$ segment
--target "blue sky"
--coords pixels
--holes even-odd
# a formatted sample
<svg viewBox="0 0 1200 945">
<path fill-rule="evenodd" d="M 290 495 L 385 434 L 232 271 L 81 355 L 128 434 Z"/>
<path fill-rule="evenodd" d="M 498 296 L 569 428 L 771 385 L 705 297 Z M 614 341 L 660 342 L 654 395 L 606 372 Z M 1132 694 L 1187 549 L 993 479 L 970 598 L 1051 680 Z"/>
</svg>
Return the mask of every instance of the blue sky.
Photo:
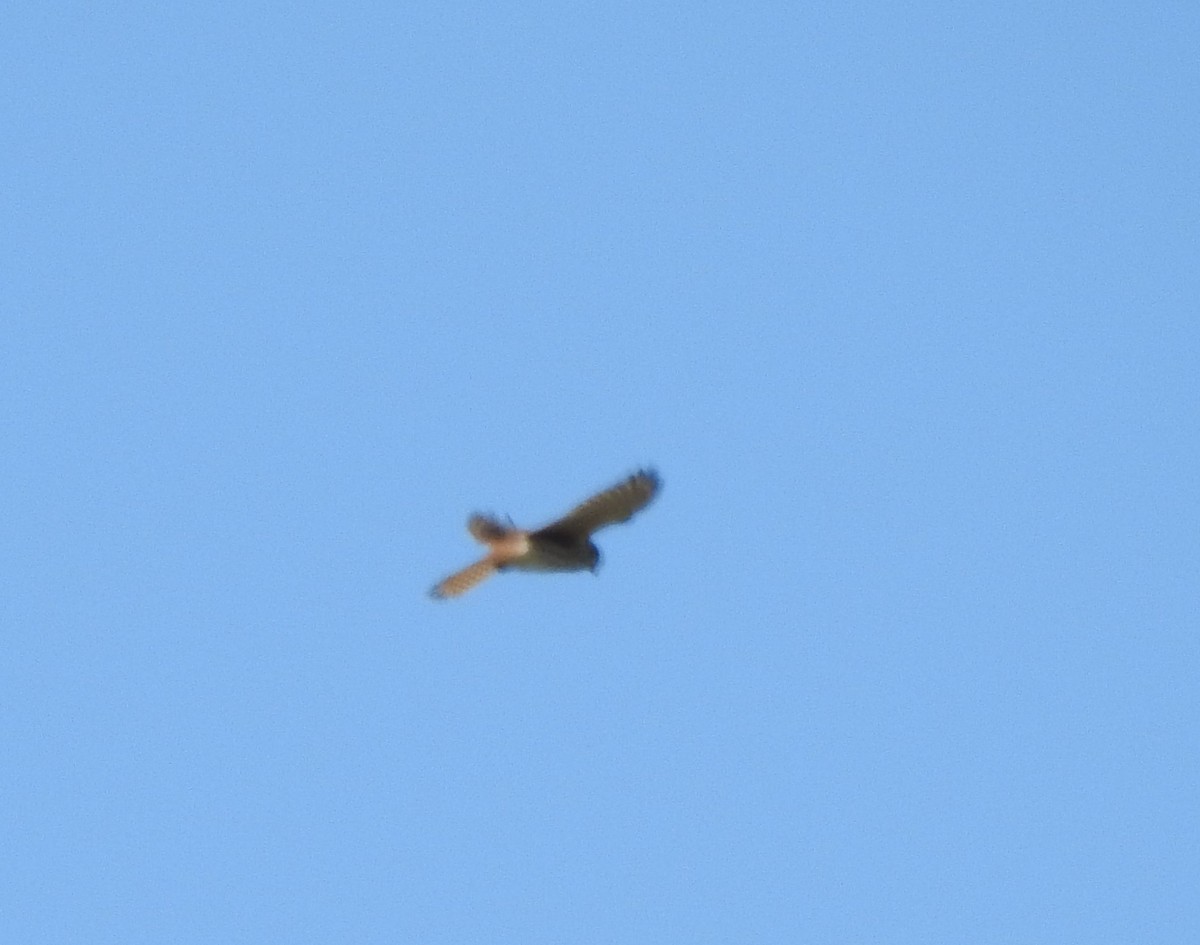
<svg viewBox="0 0 1200 945">
<path fill-rule="evenodd" d="M 2 480 L 0 718 L 0 913 L 14 943 L 190 943 L 1193 943 L 1199 934 L 1200 386 L 1197 9 L 1191 4 L 169 4 L 49 3 L 11 12 L 0 39 L 5 146 L 0 154 Z M 428 600 L 428 586 L 478 553 L 463 526 L 476 509 L 536 524 L 646 464 L 662 472 L 663 494 L 635 523 L 603 533 L 601 575 L 503 575 L 451 603 Z"/>
</svg>

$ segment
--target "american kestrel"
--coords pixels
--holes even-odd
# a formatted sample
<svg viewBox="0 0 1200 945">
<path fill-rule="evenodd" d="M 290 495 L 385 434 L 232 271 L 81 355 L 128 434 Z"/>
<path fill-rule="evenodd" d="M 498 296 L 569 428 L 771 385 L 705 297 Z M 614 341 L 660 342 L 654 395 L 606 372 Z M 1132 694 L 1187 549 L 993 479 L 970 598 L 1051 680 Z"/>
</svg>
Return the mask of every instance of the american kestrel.
<svg viewBox="0 0 1200 945">
<path fill-rule="evenodd" d="M 444 579 L 431 590 L 431 596 L 439 599 L 463 594 L 495 572 L 508 569 L 536 571 L 557 571 L 598 570 L 601 555 L 590 539 L 593 533 L 610 524 L 625 522 L 652 500 L 661 486 L 656 471 L 642 470 L 616 485 L 589 498 L 558 520 L 531 532 L 477 513 L 468 520 L 468 529 L 472 536 L 490 548 L 483 559 Z"/>
</svg>

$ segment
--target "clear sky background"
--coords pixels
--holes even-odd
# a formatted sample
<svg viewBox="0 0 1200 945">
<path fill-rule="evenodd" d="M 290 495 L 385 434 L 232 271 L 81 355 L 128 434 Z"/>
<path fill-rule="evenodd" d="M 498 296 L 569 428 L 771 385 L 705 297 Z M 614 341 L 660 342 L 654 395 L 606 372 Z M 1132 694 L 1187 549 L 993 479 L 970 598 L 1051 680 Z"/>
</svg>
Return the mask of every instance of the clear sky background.
<svg viewBox="0 0 1200 945">
<path fill-rule="evenodd" d="M 0 37 L 4 145 L 0 155 L 2 477 L 0 557 L 0 920 L 11 943 L 413 943 L 1194 943 L 1200 939 L 1200 9 L 1193 3 L 381 3 L 50 3 L 9 10 Z M 662 496 L 631 525 L 603 532 L 601 575 L 502 575 L 458 601 L 431 602 L 428 587 L 478 554 L 463 525 L 474 509 L 536 524 L 647 464 L 663 474 Z"/>
</svg>

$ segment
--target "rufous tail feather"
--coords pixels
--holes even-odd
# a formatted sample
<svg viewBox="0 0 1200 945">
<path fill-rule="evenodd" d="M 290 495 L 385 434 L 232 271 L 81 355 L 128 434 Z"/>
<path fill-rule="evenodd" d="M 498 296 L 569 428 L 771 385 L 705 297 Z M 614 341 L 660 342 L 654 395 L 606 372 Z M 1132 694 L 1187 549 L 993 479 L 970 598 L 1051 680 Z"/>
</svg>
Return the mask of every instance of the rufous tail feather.
<svg viewBox="0 0 1200 945">
<path fill-rule="evenodd" d="M 447 577 L 433 588 L 430 593 L 432 597 L 439 599 L 458 596 L 473 588 L 495 572 L 496 566 L 490 558 L 485 558 Z"/>
</svg>

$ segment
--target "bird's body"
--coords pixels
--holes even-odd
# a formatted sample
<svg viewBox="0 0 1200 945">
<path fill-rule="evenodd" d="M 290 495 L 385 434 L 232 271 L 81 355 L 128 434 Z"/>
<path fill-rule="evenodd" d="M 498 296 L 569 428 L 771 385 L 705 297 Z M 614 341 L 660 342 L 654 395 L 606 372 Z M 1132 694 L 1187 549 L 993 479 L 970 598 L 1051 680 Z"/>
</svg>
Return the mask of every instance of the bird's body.
<svg viewBox="0 0 1200 945">
<path fill-rule="evenodd" d="M 652 471 L 641 471 L 618 484 L 588 499 L 559 520 L 537 530 L 524 530 L 483 515 L 473 515 L 468 522 L 469 533 L 490 549 L 486 557 L 440 582 L 430 593 L 436 598 L 452 597 L 464 593 L 495 572 L 509 569 L 539 572 L 597 570 L 601 556 L 590 535 L 607 525 L 625 521 L 650 502 L 660 488 L 660 478 Z"/>
</svg>

